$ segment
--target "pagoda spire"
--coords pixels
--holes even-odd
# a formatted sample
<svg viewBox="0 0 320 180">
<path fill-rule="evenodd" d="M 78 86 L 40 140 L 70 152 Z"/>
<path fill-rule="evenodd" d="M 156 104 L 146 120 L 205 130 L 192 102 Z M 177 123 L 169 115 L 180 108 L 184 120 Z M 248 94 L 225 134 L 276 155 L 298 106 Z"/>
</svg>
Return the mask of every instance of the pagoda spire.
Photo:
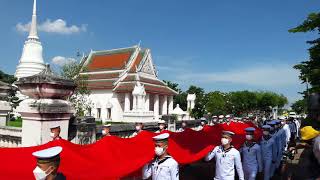
<svg viewBox="0 0 320 180">
<path fill-rule="evenodd" d="M 32 39 L 39 40 L 38 34 L 37 31 L 37 17 L 36 13 L 37 9 L 37 0 L 34 0 L 33 9 L 32 20 L 29 34 L 28 39 Z"/>
<path fill-rule="evenodd" d="M 41 72 L 45 69 L 45 66 L 42 53 L 43 49 L 37 33 L 37 15 L 36 11 L 37 5 L 37 0 L 34 0 L 33 8 L 33 12 L 30 30 L 29 35 L 26 41 L 25 42 L 20 60 L 16 70 L 15 77 L 19 79 L 23 77 L 31 76 L 37 74 Z"/>
</svg>

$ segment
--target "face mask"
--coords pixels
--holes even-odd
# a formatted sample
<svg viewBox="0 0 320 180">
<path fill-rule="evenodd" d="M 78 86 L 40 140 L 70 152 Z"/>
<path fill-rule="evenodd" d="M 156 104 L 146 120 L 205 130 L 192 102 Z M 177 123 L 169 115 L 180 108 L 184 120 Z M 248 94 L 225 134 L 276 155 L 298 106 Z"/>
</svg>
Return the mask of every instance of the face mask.
<svg viewBox="0 0 320 180">
<path fill-rule="evenodd" d="M 226 138 L 221 138 L 221 141 L 222 145 L 227 145 L 229 142 L 230 141 Z"/>
<path fill-rule="evenodd" d="M 137 126 L 135 127 L 136 131 L 140 131 L 141 129 L 141 127 L 139 126 Z"/>
<path fill-rule="evenodd" d="M 54 138 L 55 136 L 55 135 L 52 131 L 50 134 L 50 137 Z"/>
<path fill-rule="evenodd" d="M 268 134 L 269 136 L 269 131 L 263 131 L 263 134 L 267 136 Z"/>
<path fill-rule="evenodd" d="M 37 166 L 33 171 L 35 179 L 38 180 L 45 180 L 46 178 L 49 174 L 46 174 L 46 172 L 42 170 L 42 169 Z"/>
<path fill-rule="evenodd" d="M 162 129 L 160 130 L 164 129 L 164 125 L 159 125 L 159 129 Z"/>
<path fill-rule="evenodd" d="M 107 134 L 105 130 L 102 130 L 102 134 L 105 135 Z"/>
<path fill-rule="evenodd" d="M 251 135 L 246 135 L 246 139 L 248 140 L 252 140 L 253 138 L 253 136 Z"/>
<path fill-rule="evenodd" d="M 158 156 L 160 156 L 164 154 L 164 148 L 160 147 L 155 147 L 155 154 Z"/>
</svg>

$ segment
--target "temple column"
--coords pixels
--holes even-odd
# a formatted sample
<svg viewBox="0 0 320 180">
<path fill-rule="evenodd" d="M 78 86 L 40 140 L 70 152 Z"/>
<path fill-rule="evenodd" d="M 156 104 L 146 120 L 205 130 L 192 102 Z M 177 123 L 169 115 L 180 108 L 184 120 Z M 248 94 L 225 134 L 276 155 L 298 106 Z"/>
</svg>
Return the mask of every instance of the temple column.
<svg viewBox="0 0 320 180">
<path fill-rule="evenodd" d="M 168 104 L 168 100 L 166 99 L 168 99 L 167 95 L 165 95 L 163 96 L 162 111 L 162 115 L 167 115 L 168 113 L 168 106 L 167 108 Z"/>
<path fill-rule="evenodd" d="M 172 113 L 174 108 L 173 105 L 173 96 L 169 96 L 169 110 L 168 111 L 170 115 Z"/>
<path fill-rule="evenodd" d="M 136 110 L 137 108 L 137 98 L 134 94 L 133 96 L 133 110 Z"/>
<path fill-rule="evenodd" d="M 159 119 L 159 96 L 160 95 L 156 94 L 154 96 L 154 118 L 157 122 Z"/>
<path fill-rule="evenodd" d="M 148 111 L 149 111 L 150 105 L 150 94 L 146 94 L 145 105 L 145 110 Z"/>
<path fill-rule="evenodd" d="M 125 93 L 125 109 L 124 107 L 125 111 L 126 112 L 130 111 L 130 93 Z"/>
</svg>

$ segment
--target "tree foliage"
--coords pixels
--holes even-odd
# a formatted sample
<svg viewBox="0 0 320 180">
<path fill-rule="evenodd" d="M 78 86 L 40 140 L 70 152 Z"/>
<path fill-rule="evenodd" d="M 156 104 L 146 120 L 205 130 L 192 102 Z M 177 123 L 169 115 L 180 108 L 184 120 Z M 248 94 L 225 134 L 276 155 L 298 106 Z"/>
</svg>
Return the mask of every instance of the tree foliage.
<svg viewBox="0 0 320 180">
<path fill-rule="evenodd" d="M 292 104 L 291 106 L 292 110 L 299 114 L 304 113 L 306 113 L 307 107 L 307 103 L 305 99 L 301 99 L 303 100 L 299 100 Z"/>
<path fill-rule="evenodd" d="M 238 91 L 226 93 L 225 92 L 215 91 L 206 93 L 203 88 L 195 86 L 190 86 L 188 90 L 184 92 L 180 89 L 178 84 L 170 82 L 168 86 L 180 93 L 174 98 L 174 105 L 179 104 L 182 109 L 186 111 L 187 105 L 187 94 L 196 94 L 195 108 L 190 112 L 191 116 L 196 118 L 200 118 L 208 114 L 215 115 L 225 114 L 246 115 L 257 112 L 270 113 L 273 107 L 283 108 L 288 102 L 287 98 L 283 95 L 272 92 L 266 91 Z"/>
<path fill-rule="evenodd" d="M 16 82 L 16 78 L 12 75 L 7 74 L 0 70 L 0 81 L 10 84 L 12 84 L 15 80 Z"/>
<path fill-rule="evenodd" d="M 310 83 L 311 87 L 310 88 L 309 93 L 316 92 L 320 92 L 320 38 L 317 38 L 317 39 L 306 42 L 311 46 L 309 49 L 309 59 L 308 61 L 304 61 L 299 64 L 295 65 L 294 68 L 300 71 L 300 75 L 299 77 L 302 81 L 302 83 L 306 83 L 306 82 Z M 302 32 L 312 32 L 316 31 L 319 36 L 320 32 L 320 13 L 311 13 L 304 22 L 300 25 L 296 27 L 289 30 L 289 32 L 295 33 Z M 307 91 L 303 93 L 306 95 Z"/>
<path fill-rule="evenodd" d="M 84 116 L 86 111 L 90 111 L 88 110 L 91 109 L 92 103 L 90 99 L 89 100 L 90 91 L 87 87 L 87 81 L 88 77 L 84 75 L 79 76 L 82 69 L 82 65 L 77 62 L 71 62 L 64 64 L 61 68 L 61 73 L 60 71 L 61 76 L 67 79 L 71 79 L 74 80 L 77 86 L 76 90 L 75 90 L 73 95 L 69 98 L 70 102 L 72 103 L 76 110 L 76 115 L 80 116 Z"/>
</svg>

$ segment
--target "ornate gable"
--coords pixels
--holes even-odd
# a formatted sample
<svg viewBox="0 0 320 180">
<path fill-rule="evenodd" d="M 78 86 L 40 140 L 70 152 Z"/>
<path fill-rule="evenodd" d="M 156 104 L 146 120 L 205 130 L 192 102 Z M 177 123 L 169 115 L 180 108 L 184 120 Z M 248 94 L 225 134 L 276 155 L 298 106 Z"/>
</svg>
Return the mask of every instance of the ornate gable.
<svg viewBox="0 0 320 180">
<path fill-rule="evenodd" d="M 139 70 L 139 72 L 141 72 L 152 75 L 153 76 L 157 76 L 155 70 L 155 68 L 153 64 L 150 52 L 148 52 L 148 54 L 144 60 L 141 64 Z"/>
</svg>

